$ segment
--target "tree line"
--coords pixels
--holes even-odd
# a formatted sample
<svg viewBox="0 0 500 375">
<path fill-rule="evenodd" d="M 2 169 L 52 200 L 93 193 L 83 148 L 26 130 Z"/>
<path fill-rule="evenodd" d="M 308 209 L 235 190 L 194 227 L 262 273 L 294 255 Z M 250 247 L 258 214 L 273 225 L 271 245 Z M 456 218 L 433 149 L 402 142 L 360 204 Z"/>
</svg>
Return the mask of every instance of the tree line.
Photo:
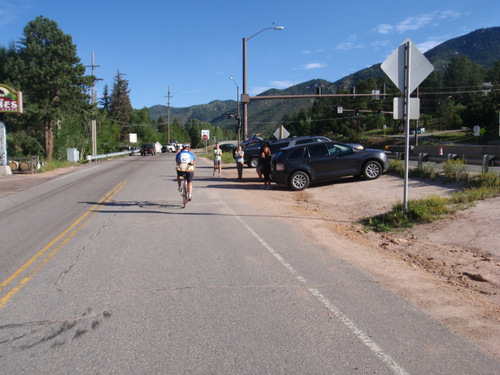
<svg viewBox="0 0 500 375">
<path fill-rule="evenodd" d="M 7 148 L 9 157 L 39 155 L 45 160 L 66 159 L 66 148 L 78 148 L 83 156 L 91 152 L 92 144 L 92 120 L 96 121 L 97 154 L 114 152 L 147 143 L 159 142 L 164 145 L 168 139 L 168 125 L 161 116 L 156 122 L 150 119 L 148 108 L 133 109 L 129 95 L 129 82 L 119 70 L 114 78 L 111 90 L 106 83 L 101 98 L 94 103 L 91 96 L 92 88 L 97 80 L 95 76 L 85 74 L 85 67 L 77 56 L 77 50 L 70 35 L 65 34 L 58 26 L 56 22 L 43 16 L 39 16 L 24 27 L 22 37 L 16 42 L 11 42 L 8 47 L 0 46 L 0 82 L 23 92 L 24 114 L 4 114 L 3 118 L 7 131 Z M 201 129 L 210 130 L 211 136 L 217 139 L 234 138 L 234 133 L 216 126 L 193 119 L 182 125 L 175 118 L 170 127 L 170 139 L 180 142 L 189 142 L 194 147 L 202 147 L 205 143 L 201 138 Z M 130 144 L 129 133 L 136 133 L 139 145 Z"/>
<path fill-rule="evenodd" d="M 420 97 L 420 119 L 418 123 L 420 127 L 437 130 L 448 130 L 466 128 L 471 129 L 478 124 L 483 130 L 483 140 L 499 139 L 500 83 L 500 61 L 496 61 L 490 70 L 471 61 L 465 56 L 457 56 L 443 69 L 435 70 L 412 95 Z M 390 132 L 399 133 L 402 120 L 394 120 L 391 113 L 383 113 L 393 111 L 393 98 L 402 96 L 397 87 L 384 75 L 377 80 L 373 78 L 357 81 L 355 93 L 370 94 L 375 90 L 386 93 L 387 97 L 361 97 L 323 98 L 316 100 L 310 108 L 304 108 L 291 116 L 285 115 L 283 121 L 285 128 L 292 134 L 298 135 L 321 134 L 338 140 L 351 141 L 361 141 L 368 130 L 382 129 L 385 124 Z M 351 94 L 352 90 L 341 89 L 336 92 L 342 94 Z M 338 107 L 348 110 L 339 113 Z"/>
</svg>

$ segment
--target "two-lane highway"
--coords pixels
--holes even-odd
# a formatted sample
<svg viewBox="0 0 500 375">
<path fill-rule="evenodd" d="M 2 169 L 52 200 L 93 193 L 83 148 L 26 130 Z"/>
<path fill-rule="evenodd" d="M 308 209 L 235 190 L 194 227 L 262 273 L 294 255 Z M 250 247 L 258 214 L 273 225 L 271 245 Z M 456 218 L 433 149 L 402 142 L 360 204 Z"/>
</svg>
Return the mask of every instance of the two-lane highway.
<svg viewBox="0 0 500 375">
<path fill-rule="evenodd" d="M 143 157 L 130 157 L 80 168 L 74 172 L 0 200 L 0 374 L 417 374 L 496 374 L 500 372 L 500 363 L 377 283 L 354 267 L 315 244 L 287 219 L 287 212 L 270 212 L 261 199 L 266 192 L 212 176 L 211 162 L 198 159 L 192 200 L 183 210 L 175 181 L 174 154 Z"/>
</svg>

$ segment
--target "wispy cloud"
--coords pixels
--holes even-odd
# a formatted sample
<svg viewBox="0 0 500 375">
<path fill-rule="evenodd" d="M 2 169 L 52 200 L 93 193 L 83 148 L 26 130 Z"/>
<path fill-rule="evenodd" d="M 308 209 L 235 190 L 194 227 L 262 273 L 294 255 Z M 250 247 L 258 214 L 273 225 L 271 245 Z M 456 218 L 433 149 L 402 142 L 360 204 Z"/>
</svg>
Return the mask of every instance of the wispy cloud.
<svg viewBox="0 0 500 375">
<path fill-rule="evenodd" d="M 427 14 L 422 14 L 417 16 L 409 17 L 395 25 L 387 24 L 381 24 L 376 27 L 375 31 L 381 34 L 385 35 L 393 32 L 402 33 L 409 31 L 418 30 L 430 25 L 437 25 L 440 21 L 447 20 L 454 20 L 459 18 L 462 16 L 459 12 L 451 10 L 447 10 L 443 11 L 432 12 Z"/>
<path fill-rule="evenodd" d="M 314 62 L 316 63 L 310 63 L 303 65 L 299 66 L 298 70 L 307 70 L 318 69 L 326 67 L 327 65 L 323 63 L 318 63 Z"/>
<path fill-rule="evenodd" d="M 440 44 L 444 42 L 446 40 L 430 40 L 425 42 L 417 44 L 417 48 L 423 53 L 424 53 L 429 50 Z"/>
<path fill-rule="evenodd" d="M 347 39 L 347 40 L 338 44 L 335 48 L 339 50 L 350 50 L 354 49 L 365 48 L 363 44 L 357 42 L 357 36 L 355 35 L 350 35 Z"/>
</svg>

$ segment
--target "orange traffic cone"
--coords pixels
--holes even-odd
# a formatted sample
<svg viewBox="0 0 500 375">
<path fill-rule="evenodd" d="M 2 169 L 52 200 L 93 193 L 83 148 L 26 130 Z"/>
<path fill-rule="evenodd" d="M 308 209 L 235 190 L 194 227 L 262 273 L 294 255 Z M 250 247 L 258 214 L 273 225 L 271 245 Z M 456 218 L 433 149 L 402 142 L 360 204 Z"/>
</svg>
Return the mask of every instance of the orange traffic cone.
<svg viewBox="0 0 500 375">
<path fill-rule="evenodd" d="M 443 149 L 441 146 L 440 149 L 439 155 L 442 156 L 443 156 Z"/>
</svg>

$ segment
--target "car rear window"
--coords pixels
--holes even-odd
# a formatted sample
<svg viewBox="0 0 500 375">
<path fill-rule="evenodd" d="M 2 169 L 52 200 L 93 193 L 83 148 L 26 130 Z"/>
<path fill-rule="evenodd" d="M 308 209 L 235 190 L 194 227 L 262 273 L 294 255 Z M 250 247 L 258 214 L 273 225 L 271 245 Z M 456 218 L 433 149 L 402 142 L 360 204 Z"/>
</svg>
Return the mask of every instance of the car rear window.
<svg viewBox="0 0 500 375">
<path fill-rule="evenodd" d="M 288 146 L 289 144 L 289 142 L 282 142 L 275 144 L 271 144 L 269 147 L 272 154 L 276 154 L 279 150 Z"/>
<path fill-rule="evenodd" d="M 317 157 L 328 156 L 329 154 L 328 150 L 325 144 L 315 144 L 313 145 L 309 145 L 308 148 L 310 157 Z"/>
<path fill-rule="evenodd" d="M 304 156 L 303 155 L 304 148 L 302 147 L 294 150 L 288 155 L 288 159 L 300 159 Z"/>
</svg>

